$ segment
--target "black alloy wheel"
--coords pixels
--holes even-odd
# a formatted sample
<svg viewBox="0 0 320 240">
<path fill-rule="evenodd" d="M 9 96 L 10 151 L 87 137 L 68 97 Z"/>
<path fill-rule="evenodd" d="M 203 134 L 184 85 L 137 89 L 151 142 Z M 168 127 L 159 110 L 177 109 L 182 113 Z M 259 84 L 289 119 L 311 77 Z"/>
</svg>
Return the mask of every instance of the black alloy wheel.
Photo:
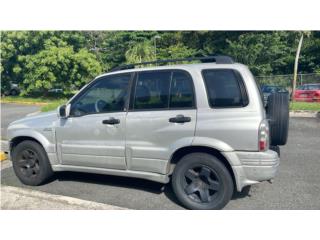
<svg viewBox="0 0 320 240">
<path fill-rule="evenodd" d="M 21 172 L 24 176 L 29 178 L 33 178 L 39 175 L 40 171 L 39 161 L 39 157 L 37 153 L 34 151 L 30 149 L 25 149 L 19 154 L 19 158 L 17 161 L 17 165 L 18 165 Z"/>
<path fill-rule="evenodd" d="M 234 188 L 233 180 L 231 174 L 222 161 L 215 156 L 208 153 L 200 152 L 194 152 L 184 156 L 179 160 L 174 169 L 172 176 L 172 187 L 175 194 L 180 203 L 185 207 L 189 209 L 201 210 L 222 209 L 230 200 L 232 196 Z"/>
<path fill-rule="evenodd" d="M 181 181 L 185 192 L 191 200 L 201 203 L 206 203 L 214 201 L 220 189 L 220 181 L 219 177 L 214 170 L 206 166 L 196 165 L 186 170 L 184 174 L 184 181 Z"/>
<path fill-rule="evenodd" d="M 29 140 L 26 140 L 13 147 L 12 154 L 11 159 L 12 157 L 12 162 L 14 171 L 19 180 L 23 183 L 27 185 L 37 186 L 42 184 L 46 182 L 53 174 L 52 168 L 46 152 L 42 146 L 37 142 Z"/>
</svg>

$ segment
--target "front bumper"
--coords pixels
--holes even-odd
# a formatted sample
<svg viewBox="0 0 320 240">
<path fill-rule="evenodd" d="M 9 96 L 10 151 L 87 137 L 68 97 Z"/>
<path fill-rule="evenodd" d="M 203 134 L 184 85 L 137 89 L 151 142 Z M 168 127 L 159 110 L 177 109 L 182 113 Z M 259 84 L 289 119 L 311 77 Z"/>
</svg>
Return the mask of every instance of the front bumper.
<svg viewBox="0 0 320 240">
<path fill-rule="evenodd" d="M 234 152 L 236 156 L 233 156 L 238 158 L 238 165 L 233 165 L 232 167 L 236 180 L 237 186 L 237 190 L 241 191 L 244 186 L 255 184 L 264 181 L 270 180 L 274 178 L 277 172 L 280 163 L 280 159 L 277 152 L 269 150 L 265 152 L 242 152 L 238 151 Z"/>
</svg>

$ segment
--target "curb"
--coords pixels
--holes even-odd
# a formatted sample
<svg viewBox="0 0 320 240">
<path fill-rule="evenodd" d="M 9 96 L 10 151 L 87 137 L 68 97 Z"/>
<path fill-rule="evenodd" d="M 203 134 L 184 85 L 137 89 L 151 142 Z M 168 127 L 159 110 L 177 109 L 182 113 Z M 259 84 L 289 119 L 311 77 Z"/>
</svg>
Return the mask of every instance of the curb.
<svg viewBox="0 0 320 240">
<path fill-rule="evenodd" d="M 7 154 L 6 156 L 5 152 L 1 151 L 0 154 L 0 161 L 8 160 L 7 159 Z"/>
<path fill-rule="evenodd" d="M 320 118 L 320 112 L 314 111 L 305 111 L 302 110 L 298 111 L 290 111 L 289 113 L 290 117 L 295 117 L 312 118 Z"/>
<path fill-rule="evenodd" d="M 1 140 L 0 143 L 1 147 L 0 154 L 0 162 L 4 161 L 8 159 L 7 156 L 6 152 L 8 152 L 8 141 L 5 141 Z"/>
<path fill-rule="evenodd" d="M 8 141 L 6 140 L 1 140 L 0 143 L 1 147 L 0 152 L 8 152 L 9 150 Z"/>
<path fill-rule="evenodd" d="M 27 209 L 34 210 L 124 210 L 128 208 L 124 208 L 112 205 L 94 202 L 71 197 L 47 193 L 35 190 L 23 188 L 8 186 L 1 185 L 1 209 L 5 209 L 12 210 L 10 209 L 29 210 Z"/>
</svg>

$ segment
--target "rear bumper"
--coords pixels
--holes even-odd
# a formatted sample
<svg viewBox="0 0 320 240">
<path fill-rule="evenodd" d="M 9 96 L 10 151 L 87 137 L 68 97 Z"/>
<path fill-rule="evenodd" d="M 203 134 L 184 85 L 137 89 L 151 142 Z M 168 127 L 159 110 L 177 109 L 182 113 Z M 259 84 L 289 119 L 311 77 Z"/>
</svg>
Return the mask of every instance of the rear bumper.
<svg viewBox="0 0 320 240">
<path fill-rule="evenodd" d="M 241 191 L 243 187 L 272 179 L 274 178 L 277 172 L 280 162 L 280 160 L 277 152 L 269 150 L 265 152 L 242 152 L 238 151 L 234 152 L 239 161 L 239 165 L 233 165 L 232 167 L 236 180 L 237 186 L 237 190 Z"/>
</svg>

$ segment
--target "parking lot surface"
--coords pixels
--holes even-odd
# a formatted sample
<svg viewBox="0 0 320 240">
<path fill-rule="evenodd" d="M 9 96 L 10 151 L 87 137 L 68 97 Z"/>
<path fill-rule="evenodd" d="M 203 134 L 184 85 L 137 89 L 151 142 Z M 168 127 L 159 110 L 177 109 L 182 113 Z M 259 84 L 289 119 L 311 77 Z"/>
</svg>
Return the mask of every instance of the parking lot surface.
<svg viewBox="0 0 320 240">
<path fill-rule="evenodd" d="M 250 188 L 245 188 L 243 192 L 234 194 L 233 198 L 224 209 L 320 209 L 320 180 L 319 176 L 320 170 L 320 120 L 315 118 L 291 118 L 290 122 L 289 139 L 287 145 L 281 148 L 281 161 L 279 171 L 272 184 L 265 182 L 255 185 Z M 25 186 L 18 181 L 13 172 L 12 168 L 8 168 L 1 171 L 1 180 L 2 184 L 6 185 L 33 189 L 53 194 L 68 196 L 101 203 L 105 203 L 122 207 L 134 209 L 184 209 L 178 205 L 177 201 L 172 192 L 170 184 L 166 185 L 138 179 L 91 174 L 66 172 L 56 174 L 54 178 L 48 184 L 36 187 Z"/>
<path fill-rule="evenodd" d="M 29 105 L 16 104 L 8 103 L 1 103 L 1 139 L 6 139 L 6 130 L 9 124 L 13 121 L 23 117 L 27 114 L 39 111 L 40 107 L 39 106 Z"/>
</svg>

